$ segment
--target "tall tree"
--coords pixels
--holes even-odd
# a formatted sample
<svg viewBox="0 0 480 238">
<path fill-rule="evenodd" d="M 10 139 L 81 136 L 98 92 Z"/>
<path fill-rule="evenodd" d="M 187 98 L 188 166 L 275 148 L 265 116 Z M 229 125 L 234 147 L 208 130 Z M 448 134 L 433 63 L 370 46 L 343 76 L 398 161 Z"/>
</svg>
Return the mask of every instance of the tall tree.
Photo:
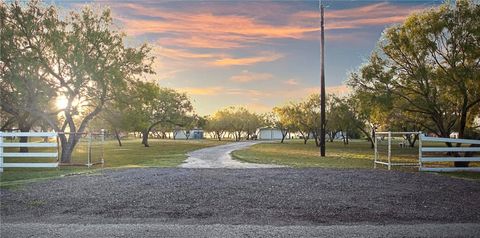
<svg viewBox="0 0 480 238">
<path fill-rule="evenodd" d="M 270 123 L 273 127 L 278 129 L 281 131 L 282 135 L 281 143 L 284 143 L 284 141 L 289 132 L 295 132 L 298 130 L 295 125 L 295 121 L 290 112 L 291 112 L 290 105 L 283 105 L 285 106 L 275 107 L 273 108 L 273 112 L 270 116 Z"/>
<path fill-rule="evenodd" d="M 115 93 L 125 87 L 127 81 L 132 80 L 144 73 L 153 73 L 150 66 L 153 58 L 149 57 L 149 48 L 145 45 L 138 48 L 125 47 L 123 41 L 124 35 L 113 29 L 111 14 L 108 9 L 98 14 L 87 6 L 79 12 L 70 12 L 69 16 L 64 19 L 59 18 L 56 7 L 43 7 L 38 1 L 32 1 L 25 6 L 15 2 L 7 6 L 2 16 L 5 23 L 4 27 L 15 30 L 11 35 L 15 40 L 7 38 L 2 40 L 16 43 L 18 48 L 31 53 L 31 57 L 38 63 L 38 74 L 42 75 L 42 80 L 50 89 L 56 93 L 56 98 L 66 100 L 66 106 L 62 108 L 58 118 L 51 116 L 52 112 L 49 108 L 36 107 L 28 109 L 30 113 L 37 115 L 48 122 L 55 131 L 74 133 L 69 136 L 65 134 L 59 135 L 62 147 L 61 162 L 69 163 L 73 149 L 80 138 L 80 133 L 84 132 L 89 122 L 99 114 L 106 102 L 110 100 Z M 29 68 L 21 67 L 21 71 Z"/>
<path fill-rule="evenodd" d="M 171 128 L 178 126 L 183 127 L 189 123 L 189 117 L 193 109 L 191 103 L 186 94 L 178 92 L 172 89 L 165 88 L 161 88 L 154 83 L 148 82 L 142 82 L 140 81 L 135 83 L 131 90 L 132 90 L 132 97 L 128 99 L 130 101 L 125 106 L 127 107 L 125 111 L 129 118 L 128 121 L 133 122 L 132 126 L 136 131 L 140 131 L 142 134 L 142 144 L 146 147 L 150 146 L 148 142 L 149 134 L 156 126 L 163 125 L 171 125 Z"/>
<path fill-rule="evenodd" d="M 213 133 L 213 137 L 221 141 L 223 137 L 228 130 L 228 123 L 226 120 L 224 111 L 221 110 L 216 112 L 212 115 L 207 118 L 206 127 L 205 129 L 210 132 Z"/>
<path fill-rule="evenodd" d="M 51 98 L 54 97 L 55 93 L 46 82 L 47 73 L 42 72 L 42 65 L 36 58 L 35 52 L 29 49 L 27 44 L 22 36 L 21 29 L 17 26 L 12 18 L 13 9 L 6 4 L 3 1 L 0 5 L 0 26 L 1 24 L 0 37 L 0 108 L 2 112 L 2 117 L 5 117 L 5 124 L 1 126 L 3 130 L 16 125 L 18 130 L 22 132 L 27 132 L 31 130 L 34 124 L 38 122 L 41 118 L 30 111 L 33 108 L 40 108 L 44 110 L 48 107 L 51 102 Z M 28 152 L 28 147 L 21 147 L 20 152 Z M 20 137 L 20 142 L 26 142 L 28 137 Z M 32 8 L 28 14 L 34 14 Z"/>
<path fill-rule="evenodd" d="M 453 131 L 457 131 L 460 138 L 464 138 L 469 127 L 478 115 L 478 109 L 480 102 L 480 5 L 468 0 L 457 0 L 455 4 L 445 3 L 439 7 L 410 15 L 403 24 L 388 28 L 383 35 L 378 52 L 373 54 L 368 64 L 361 69 L 359 74 L 353 76 L 350 83 L 356 90 L 373 93 L 378 92 L 391 94 L 395 97 L 393 106 L 398 110 L 403 110 L 425 120 L 420 120 L 421 126 L 441 137 L 449 137 Z M 457 167 L 465 163 L 456 162 Z"/>
</svg>

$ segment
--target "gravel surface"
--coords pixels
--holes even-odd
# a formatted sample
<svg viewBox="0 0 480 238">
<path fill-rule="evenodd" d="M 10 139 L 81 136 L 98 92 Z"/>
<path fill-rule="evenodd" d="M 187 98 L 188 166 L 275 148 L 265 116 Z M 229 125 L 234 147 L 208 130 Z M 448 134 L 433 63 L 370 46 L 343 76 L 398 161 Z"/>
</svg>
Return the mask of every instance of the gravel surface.
<svg viewBox="0 0 480 238">
<path fill-rule="evenodd" d="M 285 237 L 334 237 L 338 238 L 345 237 L 351 238 L 356 237 L 430 237 L 434 238 L 449 237 L 479 237 L 480 224 L 429 224 L 407 225 L 350 225 L 314 226 L 281 226 L 233 225 L 174 225 L 152 224 L 96 224 L 92 225 L 66 224 L 22 223 L 24 224 L 6 224 L 1 227 L 2 238 L 9 237 L 72 237 L 76 238 L 83 237 L 94 238 L 101 237 L 210 237 Z"/>
<path fill-rule="evenodd" d="M 73 176 L 31 184 L 17 190 L 0 190 L 2 223 L 34 223 L 38 222 L 56 224 L 104 224 L 109 223 L 146 224 L 209 225 L 215 224 L 236 225 L 256 225 L 291 226 L 371 224 L 375 225 L 390 224 L 447 223 L 480 223 L 480 182 L 463 180 L 432 174 L 377 170 L 292 169 L 288 168 L 262 169 L 190 169 L 172 168 L 168 169 L 150 168 L 151 169 L 105 170 L 102 174 Z"/>
<path fill-rule="evenodd" d="M 232 151 L 242 149 L 261 142 L 263 141 L 249 141 L 247 142 L 236 142 L 218 146 L 206 148 L 194 151 L 187 154 L 189 157 L 184 163 L 179 166 L 185 168 L 275 168 L 284 167 L 284 166 L 265 164 L 259 164 L 242 162 L 235 160 L 233 160 L 230 154 Z"/>
</svg>

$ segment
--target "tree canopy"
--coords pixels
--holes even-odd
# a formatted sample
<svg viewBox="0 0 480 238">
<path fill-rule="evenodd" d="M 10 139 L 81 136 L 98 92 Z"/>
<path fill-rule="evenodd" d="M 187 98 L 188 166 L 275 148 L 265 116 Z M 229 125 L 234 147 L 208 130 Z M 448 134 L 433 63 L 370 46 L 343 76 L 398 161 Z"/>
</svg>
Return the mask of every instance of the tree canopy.
<svg viewBox="0 0 480 238">
<path fill-rule="evenodd" d="M 478 115 L 480 103 L 480 6 L 470 1 L 460 0 L 454 5 L 447 3 L 438 8 L 431 9 L 410 15 L 403 24 L 391 27 L 386 30 L 379 44 L 378 50 L 373 53 L 368 63 L 362 67 L 358 73 L 352 75 L 350 83 L 358 93 L 371 95 L 371 99 L 390 100 L 393 110 L 403 111 L 404 122 L 413 121 L 419 123 L 421 127 L 442 137 L 449 137 L 454 130 L 458 132 L 460 139 L 464 137 L 469 127 Z"/>
<path fill-rule="evenodd" d="M 69 162 L 72 150 L 80 137 L 79 133 L 84 132 L 89 122 L 99 114 L 107 101 L 111 100 L 115 93 L 124 89 L 128 81 L 133 80 L 145 73 L 153 73 L 150 65 L 153 59 L 149 55 L 150 49 L 145 45 L 135 48 L 126 47 L 123 42 L 124 34 L 114 30 L 110 10 L 104 10 L 98 13 L 87 7 L 83 8 L 80 12 L 72 12 L 65 18 L 60 18 L 54 6 L 43 7 L 38 1 L 32 1 L 23 7 L 18 1 L 10 4 L 1 3 L 2 41 L 1 40 L 2 60 L 1 68 L 2 83 L 11 87 L 2 86 L 2 90 L 12 88 L 8 93 L 1 96 L 10 97 L 2 101 L 2 107 L 6 112 L 10 108 L 16 108 L 28 113 L 31 118 L 42 117 L 55 131 L 74 133 L 69 136 L 60 133 L 60 140 L 62 144 L 62 162 Z M 51 106 L 52 100 L 66 100 L 66 105 L 60 109 Z M 29 98 L 22 96 L 23 100 L 19 102 L 12 97 L 20 95 L 31 95 L 32 91 L 34 96 Z M 13 103 L 24 104 L 18 106 Z"/>
</svg>

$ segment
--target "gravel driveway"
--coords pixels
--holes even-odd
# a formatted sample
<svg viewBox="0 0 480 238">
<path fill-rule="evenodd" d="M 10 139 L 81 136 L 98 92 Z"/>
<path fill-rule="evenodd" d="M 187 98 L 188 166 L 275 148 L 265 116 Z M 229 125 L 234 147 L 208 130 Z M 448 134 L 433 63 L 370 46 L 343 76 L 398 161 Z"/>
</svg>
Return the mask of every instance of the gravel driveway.
<svg viewBox="0 0 480 238">
<path fill-rule="evenodd" d="M 249 141 L 247 142 L 236 142 L 218 146 L 206 148 L 198 150 L 188 153 L 188 157 L 184 163 L 178 166 L 184 168 L 273 168 L 284 167 L 284 166 L 264 164 L 259 164 L 242 162 L 235 160 L 233 160 L 230 154 L 232 151 L 242 149 L 261 142 L 259 141 Z"/>
<path fill-rule="evenodd" d="M 476 181 L 460 180 L 432 174 L 374 170 L 295 169 L 289 168 L 263 169 L 186 169 L 176 168 L 166 169 L 153 168 L 149 169 L 133 169 L 114 171 L 107 170 L 100 174 L 75 176 L 35 183 L 18 190 L 0 190 L 2 223 L 23 223 L 32 222 L 86 224 L 113 223 L 153 223 L 186 225 L 229 224 L 290 226 L 295 225 L 389 224 L 448 223 L 480 223 L 480 183 Z"/>
</svg>

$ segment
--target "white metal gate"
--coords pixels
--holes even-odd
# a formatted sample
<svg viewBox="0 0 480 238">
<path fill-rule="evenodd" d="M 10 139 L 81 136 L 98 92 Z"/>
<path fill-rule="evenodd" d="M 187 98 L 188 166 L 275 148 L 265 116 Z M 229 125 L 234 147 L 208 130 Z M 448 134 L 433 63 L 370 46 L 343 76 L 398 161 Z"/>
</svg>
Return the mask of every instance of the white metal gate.
<svg viewBox="0 0 480 238">
<path fill-rule="evenodd" d="M 390 131 L 386 132 L 376 132 L 374 138 L 373 137 L 374 143 L 374 168 L 376 168 L 378 164 L 387 166 L 388 170 L 389 170 L 394 166 L 419 166 L 418 162 L 414 163 L 398 162 L 392 162 L 392 139 L 394 136 L 405 135 L 417 135 L 421 133 L 422 132 L 393 132 Z M 382 160 L 380 157 L 379 149 L 378 151 L 379 136 L 385 137 L 386 135 L 387 139 L 387 145 L 388 147 L 387 152 L 387 156 L 386 160 Z M 421 148 L 421 140 L 419 140 L 419 145 Z"/>
<path fill-rule="evenodd" d="M 0 132 L 0 172 L 3 172 L 3 168 L 47 168 L 58 167 L 58 138 L 56 132 Z M 28 162 L 8 163 L 4 163 L 4 158 L 56 158 L 56 163 L 38 163 Z M 5 139 L 9 137 L 15 138 L 22 137 L 29 137 L 27 138 L 36 137 L 42 137 L 53 138 L 54 142 L 46 142 L 42 141 L 36 142 L 28 142 L 24 143 L 16 142 L 7 142 Z M 55 152 L 5 152 L 5 148 L 11 148 L 14 147 L 41 148 L 51 148 Z"/>
</svg>

